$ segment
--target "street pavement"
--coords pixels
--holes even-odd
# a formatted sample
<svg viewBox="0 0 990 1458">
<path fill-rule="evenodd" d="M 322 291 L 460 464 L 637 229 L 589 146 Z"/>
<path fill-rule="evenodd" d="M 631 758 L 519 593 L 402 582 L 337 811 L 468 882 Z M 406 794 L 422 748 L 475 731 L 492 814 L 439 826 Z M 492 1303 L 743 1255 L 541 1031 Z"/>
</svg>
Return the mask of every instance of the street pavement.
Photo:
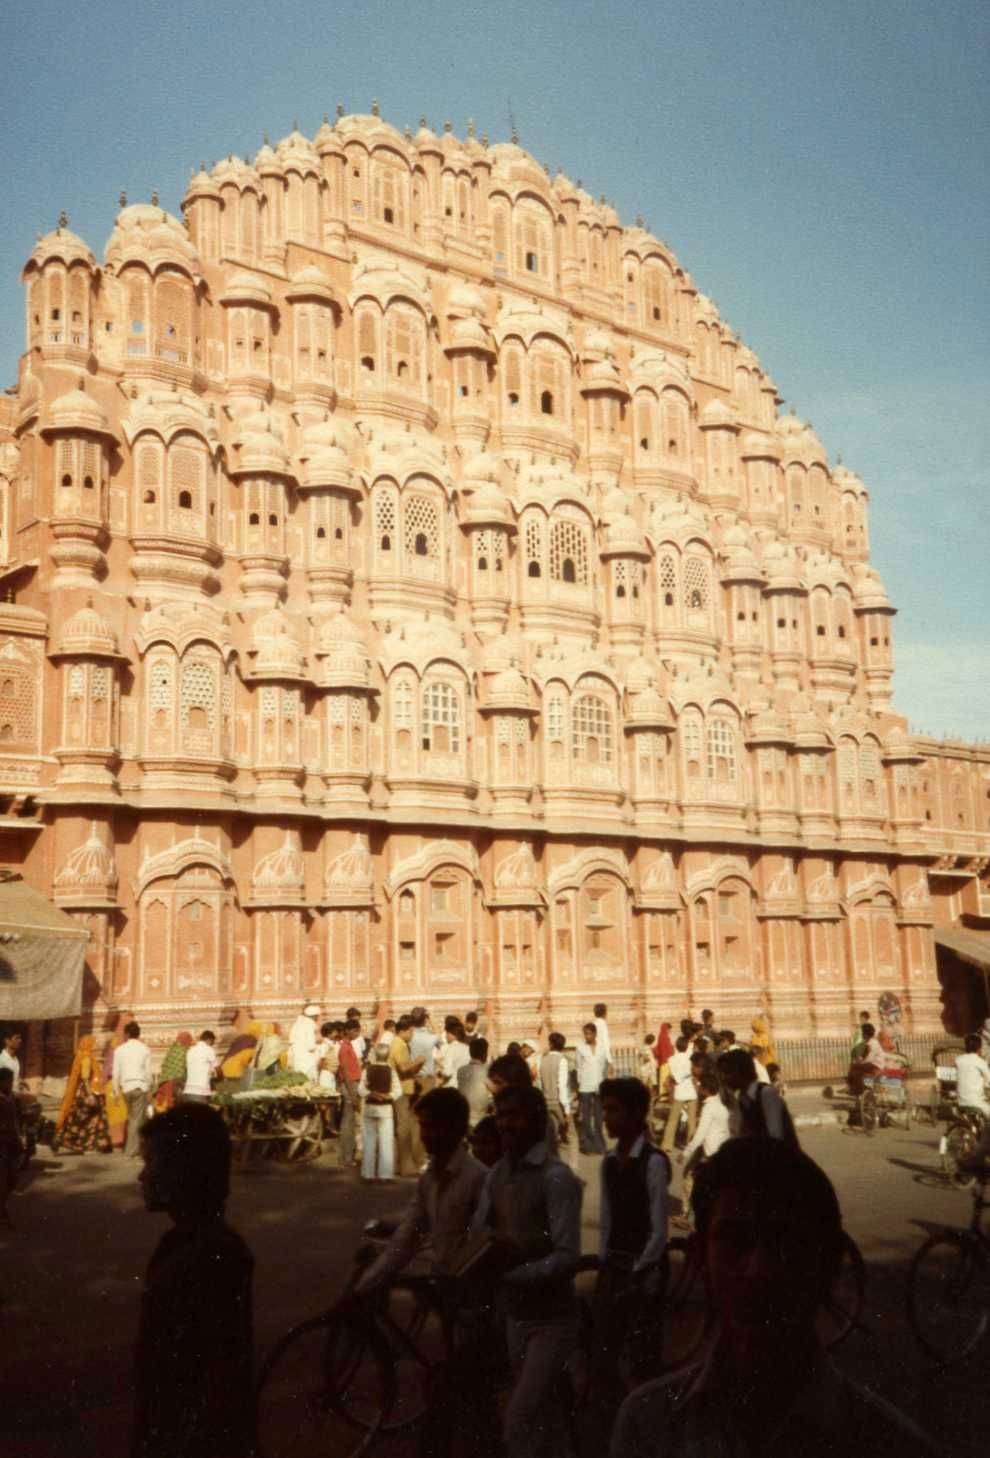
<svg viewBox="0 0 990 1458">
<path fill-rule="evenodd" d="M 128 1382 L 144 1268 L 168 1220 L 144 1211 L 136 1184 L 138 1161 L 112 1156 L 57 1157 L 42 1149 L 20 1194 L 9 1202 L 16 1229 L 0 1236 L 0 1312 L 4 1337 L 3 1430 L 11 1455 L 39 1458 L 71 1450 L 111 1458 L 126 1453 L 129 1399 Z M 947 1186 L 938 1173 L 938 1131 L 927 1125 L 881 1129 L 873 1139 L 843 1128 L 841 1104 L 825 1104 L 818 1089 L 790 1096 L 804 1148 L 827 1170 L 838 1190 L 847 1229 L 860 1246 L 869 1271 L 864 1331 L 855 1333 L 836 1354 L 845 1370 L 907 1411 L 952 1452 L 986 1452 L 975 1431 L 987 1351 L 967 1367 L 940 1374 L 917 1350 L 904 1321 L 903 1299 L 907 1262 L 923 1239 L 938 1228 L 968 1223 L 971 1199 Z M 332 1152 L 303 1167 L 261 1163 L 235 1173 L 228 1215 L 256 1253 L 255 1320 L 259 1355 L 292 1324 L 330 1304 L 343 1287 L 364 1221 L 375 1216 L 394 1219 L 409 1198 L 411 1183 L 366 1187 L 354 1172 L 337 1170 Z M 585 1182 L 584 1249 L 595 1251 L 598 1233 L 598 1160 L 576 1155 L 575 1168 Z M 679 1173 L 674 1179 L 674 1209 L 678 1209 Z"/>
</svg>

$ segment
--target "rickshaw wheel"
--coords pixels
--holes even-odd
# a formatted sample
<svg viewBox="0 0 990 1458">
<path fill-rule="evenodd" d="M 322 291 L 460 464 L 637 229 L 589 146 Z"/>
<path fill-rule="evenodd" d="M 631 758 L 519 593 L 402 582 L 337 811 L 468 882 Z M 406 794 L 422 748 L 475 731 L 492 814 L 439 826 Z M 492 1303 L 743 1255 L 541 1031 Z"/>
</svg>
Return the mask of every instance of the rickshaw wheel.
<svg viewBox="0 0 990 1458">
<path fill-rule="evenodd" d="M 277 1143 L 280 1158 L 286 1162 L 299 1163 L 317 1158 L 322 1151 L 322 1120 L 318 1108 L 285 1117 L 283 1129 L 285 1137 Z"/>
<path fill-rule="evenodd" d="M 880 1116 L 875 1093 L 871 1090 L 867 1090 L 859 1097 L 859 1106 L 860 1122 L 864 1133 L 869 1137 L 875 1135 L 880 1122 Z"/>
</svg>

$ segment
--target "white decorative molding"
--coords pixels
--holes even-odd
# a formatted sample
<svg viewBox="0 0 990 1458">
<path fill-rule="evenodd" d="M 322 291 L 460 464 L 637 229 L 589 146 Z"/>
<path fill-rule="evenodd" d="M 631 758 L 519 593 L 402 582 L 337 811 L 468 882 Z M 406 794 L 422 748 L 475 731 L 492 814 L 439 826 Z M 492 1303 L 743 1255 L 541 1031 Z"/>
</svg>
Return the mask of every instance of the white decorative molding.
<svg viewBox="0 0 990 1458">
<path fill-rule="evenodd" d="M 94 906 L 115 905 L 118 879 L 112 847 L 104 841 L 97 824 L 93 821 L 88 839 L 70 853 L 54 878 L 54 900 L 61 905 Z"/>
<path fill-rule="evenodd" d="M 141 863 L 136 885 L 139 896 L 152 882 L 162 879 L 173 879 L 192 864 L 205 864 L 216 870 L 224 880 L 232 880 L 231 866 L 225 854 L 218 845 L 198 835 L 194 835 L 153 855 L 146 851 Z"/>
<path fill-rule="evenodd" d="M 429 843 L 413 854 L 398 862 L 384 882 L 384 891 L 388 899 L 392 899 L 399 887 L 409 882 L 424 880 L 442 865 L 448 864 L 464 869 L 479 885 L 481 880 L 480 867 L 477 852 L 473 845 L 462 846 L 445 839 Z"/>
<path fill-rule="evenodd" d="M 552 896 L 569 887 L 579 887 L 594 871 L 604 871 L 618 876 L 628 888 L 632 887 L 628 864 L 622 853 L 613 849 L 599 846 L 580 850 L 568 861 L 553 872 L 548 879 L 548 892 Z"/>
<path fill-rule="evenodd" d="M 362 834 L 356 834 L 352 845 L 339 854 L 328 863 L 325 871 L 322 904 L 329 908 L 363 908 L 372 905 L 374 900 L 373 867 L 367 836 Z"/>
<path fill-rule="evenodd" d="M 283 845 L 261 857 L 255 865 L 252 877 L 252 903 L 259 905 L 273 905 L 302 904 L 305 899 L 305 863 L 298 830 L 287 829 Z"/>
</svg>

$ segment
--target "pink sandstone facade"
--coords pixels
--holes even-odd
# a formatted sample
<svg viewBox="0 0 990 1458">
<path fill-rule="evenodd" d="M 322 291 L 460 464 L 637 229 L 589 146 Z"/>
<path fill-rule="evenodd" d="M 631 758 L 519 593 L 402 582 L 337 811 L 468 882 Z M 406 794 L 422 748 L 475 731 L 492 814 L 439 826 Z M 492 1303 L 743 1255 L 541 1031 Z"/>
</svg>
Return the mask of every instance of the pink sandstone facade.
<svg viewBox="0 0 990 1458">
<path fill-rule="evenodd" d="M 237 1006 L 284 1019 L 306 1001 L 463 1009 L 492 998 L 501 1037 L 531 1031 L 544 993 L 555 1024 L 573 1031 L 594 1000 L 607 999 L 619 1040 L 706 1004 L 738 1027 L 765 1007 L 778 1040 L 847 1032 L 854 1011 L 895 990 L 914 1033 L 939 1027 L 932 923 L 989 913 L 990 751 L 913 737 L 892 708 L 892 607 L 869 557 L 866 490 L 779 401 L 775 385 L 665 246 L 511 144 L 396 131 L 377 116 L 347 116 L 192 177 L 179 221 L 153 203 L 121 207 L 100 264 L 65 224 L 39 240 L 26 266 L 27 344 L 17 384 L 0 405 L 0 856 L 92 930 L 85 1018 L 133 1009 L 158 1045 L 178 1027 L 218 1024 Z"/>
</svg>

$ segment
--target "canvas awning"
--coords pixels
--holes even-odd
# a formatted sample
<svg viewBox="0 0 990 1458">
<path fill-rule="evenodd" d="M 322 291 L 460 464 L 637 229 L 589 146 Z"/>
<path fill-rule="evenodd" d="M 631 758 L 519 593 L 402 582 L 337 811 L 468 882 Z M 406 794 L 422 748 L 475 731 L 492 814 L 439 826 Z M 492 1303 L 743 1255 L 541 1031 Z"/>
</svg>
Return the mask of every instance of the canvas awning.
<svg viewBox="0 0 990 1458">
<path fill-rule="evenodd" d="M 24 1021 L 79 1016 L 81 1009 L 83 968 L 89 932 L 12 871 L 0 869 L 0 1021 Z"/>
<path fill-rule="evenodd" d="M 935 925 L 934 930 L 936 948 L 943 948 L 952 953 L 961 960 L 984 972 L 990 972 L 990 934 L 952 925 Z"/>
</svg>

